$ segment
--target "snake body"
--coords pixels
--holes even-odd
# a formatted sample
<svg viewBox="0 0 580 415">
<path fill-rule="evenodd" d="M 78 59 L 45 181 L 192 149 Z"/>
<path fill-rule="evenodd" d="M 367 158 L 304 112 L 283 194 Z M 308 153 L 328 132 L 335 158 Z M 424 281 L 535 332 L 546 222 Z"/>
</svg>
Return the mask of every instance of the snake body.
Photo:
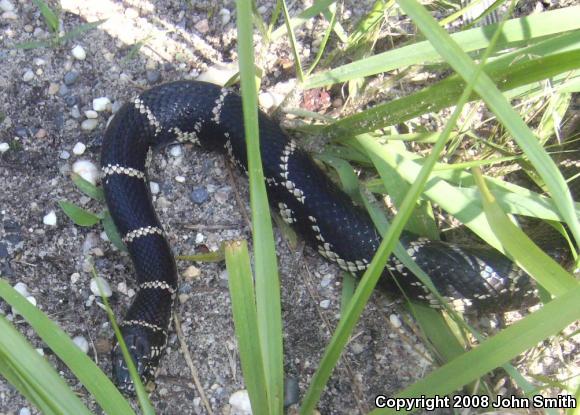
<svg viewBox="0 0 580 415">
<path fill-rule="evenodd" d="M 239 169 L 246 170 L 246 153 L 241 98 L 231 90 L 207 83 L 192 81 L 178 81 L 154 87 L 125 105 L 115 114 L 104 135 L 101 160 L 104 190 L 109 211 L 128 249 L 134 265 L 139 290 L 121 326 L 121 331 L 140 375 L 144 381 L 152 381 L 166 342 L 172 306 L 176 291 L 178 276 L 172 253 L 152 204 L 146 173 L 146 161 L 149 150 L 175 142 L 196 144 L 225 153 Z M 316 251 L 345 270 L 360 275 L 365 271 L 381 241 L 381 237 L 366 211 L 358 206 L 326 176 L 313 159 L 272 120 L 260 111 L 259 118 L 261 156 L 270 204 Z M 497 311 L 520 307 L 535 296 L 535 288 L 528 276 L 503 255 L 489 247 L 460 246 L 440 241 L 432 241 L 404 231 L 401 242 L 414 261 L 428 273 L 440 293 L 452 303 L 461 307 Z M 436 307 L 440 304 L 422 283 L 393 256 L 389 259 L 380 282 L 389 289 L 400 286 L 410 298 L 426 301 Z M 115 346 L 112 353 L 114 379 L 121 389 L 131 392 L 132 384 L 119 347 Z"/>
</svg>

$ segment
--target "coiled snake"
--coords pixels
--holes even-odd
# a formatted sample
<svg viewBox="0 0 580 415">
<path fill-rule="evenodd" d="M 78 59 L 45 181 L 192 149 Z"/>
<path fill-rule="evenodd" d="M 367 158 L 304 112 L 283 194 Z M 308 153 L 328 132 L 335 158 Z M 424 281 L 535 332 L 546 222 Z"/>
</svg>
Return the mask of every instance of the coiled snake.
<svg viewBox="0 0 580 415">
<path fill-rule="evenodd" d="M 107 128 L 104 138 L 101 158 L 104 190 L 109 211 L 130 253 L 135 269 L 139 290 L 121 326 L 123 336 L 143 380 L 152 380 L 166 343 L 171 311 L 178 279 L 174 258 L 152 204 L 147 180 L 146 163 L 148 150 L 175 142 L 199 144 L 225 153 L 236 166 L 246 170 L 246 157 L 241 98 L 230 90 L 203 82 L 179 81 L 154 87 L 120 109 Z M 305 239 L 319 253 L 345 270 L 357 274 L 364 272 L 382 239 L 365 210 L 359 207 L 323 173 L 307 153 L 298 147 L 274 121 L 261 112 L 259 116 L 261 154 L 271 207 Z M 535 288 L 530 279 L 508 259 L 491 248 L 454 245 L 440 241 L 431 241 L 405 232 L 400 241 L 420 267 L 428 273 L 440 293 L 453 302 L 478 309 L 499 311 L 518 307 L 535 297 Z M 438 304 L 427 288 L 393 256 L 388 262 L 382 277 L 382 285 L 394 289 L 393 275 L 409 297 Z M 114 379 L 120 388 L 131 391 L 132 384 L 119 348 L 113 348 L 113 365 Z"/>
</svg>

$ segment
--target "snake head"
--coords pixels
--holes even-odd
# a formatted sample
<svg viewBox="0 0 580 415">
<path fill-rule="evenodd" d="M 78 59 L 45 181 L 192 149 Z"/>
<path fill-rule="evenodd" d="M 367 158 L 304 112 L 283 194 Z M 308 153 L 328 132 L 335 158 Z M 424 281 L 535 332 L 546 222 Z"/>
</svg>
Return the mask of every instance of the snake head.
<svg viewBox="0 0 580 415">
<path fill-rule="evenodd" d="M 152 388 L 160 357 L 165 346 L 166 336 L 162 332 L 153 331 L 147 327 L 133 324 L 126 324 L 121 327 L 122 336 L 141 380 L 147 389 Z M 120 346 L 118 342 L 114 340 L 114 346 L 112 350 L 112 373 L 113 379 L 118 389 L 124 394 L 133 396 L 135 393 L 135 387 L 132 380 Z"/>
</svg>

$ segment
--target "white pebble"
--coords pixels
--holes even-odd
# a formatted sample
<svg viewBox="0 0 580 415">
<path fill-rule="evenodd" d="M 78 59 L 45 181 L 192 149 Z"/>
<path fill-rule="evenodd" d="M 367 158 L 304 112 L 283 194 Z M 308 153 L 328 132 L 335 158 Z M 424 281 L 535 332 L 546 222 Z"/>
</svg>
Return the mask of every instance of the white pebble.
<svg viewBox="0 0 580 415">
<path fill-rule="evenodd" d="M 73 148 L 73 150 L 72 150 L 75 155 L 81 155 L 85 152 L 86 148 L 86 145 L 81 142 L 77 142 Z"/>
<path fill-rule="evenodd" d="M 81 129 L 88 131 L 94 130 L 97 126 L 98 124 L 98 120 L 96 119 L 85 119 L 81 124 Z"/>
<path fill-rule="evenodd" d="M 264 92 L 259 95 L 258 99 L 261 107 L 266 110 L 270 109 L 274 107 L 278 107 L 283 101 L 284 97 L 280 94 L 269 92 Z"/>
<path fill-rule="evenodd" d="M 92 103 L 93 109 L 94 110 L 98 112 L 107 110 L 111 108 L 112 106 L 110 99 L 106 97 L 98 97 L 100 98 L 95 98 Z"/>
<path fill-rule="evenodd" d="M 151 181 L 150 183 L 149 181 L 150 190 L 153 195 L 158 194 L 160 191 L 160 187 L 158 183 L 156 182 Z"/>
<path fill-rule="evenodd" d="M 18 18 L 17 14 L 15 12 L 9 11 L 5 11 L 7 12 L 2 13 L 1 17 L 4 19 L 9 20 L 17 20 Z"/>
<path fill-rule="evenodd" d="M 34 77 L 35 76 L 33 71 L 29 69 L 24 72 L 22 79 L 25 82 L 30 82 Z"/>
<path fill-rule="evenodd" d="M 57 224 L 57 218 L 55 213 L 54 210 L 51 210 L 50 212 L 43 217 L 43 223 L 48 226 L 56 226 Z"/>
<path fill-rule="evenodd" d="M 37 353 L 41 356 L 44 356 L 44 350 L 41 348 L 37 348 L 35 349 Z"/>
<path fill-rule="evenodd" d="M 90 119 L 94 119 L 98 118 L 98 113 L 94 110 L 87 110 L 83 113 L 85 113 L 86 118 Z"/>
<path fill-rule="evenodd" d="M 199 233 L 197 233 L 196 236 L 195 241 L 197 244 L 201 244 L 204 240 L 205 239 L 203 234 Z"/>
<path fill-rule="evenodd" d="M 3 11 L 7 12 L 14 11 L 14 5 L 8 0 L 0 0 L 0 9 Z"/>
<path fill-rule="evenodd" d="M 86 52 L 82 46 L 78 45 L 76 45 L 72 50 L 71 52 L 74 58 L 78 60 L 84 60 L 86 57 Z"/>
<path fill-rule="evenodd" d="M 82 336 L 75 336 L 72 340 L 75 345 L 82 351 L 86 354 L 87 353 L 89 349 L 89 345 L 87 340 Z"/>
<path fill-rule="evenodd" d="M 320 302 L 320 307 L 324 309 L 327 309 L 330 305 L 330 300 L 326 299 L 321 301 Z"/>
<path fill-rule="evenodd" d="M 65 160 L 69 159 L 70 157 L 70 153 L 68 151 L 64 150 L 59 154 L 59 158 Z"/>
<path fill-rule="evenodd" d="M 216 64 L 208 68 L 208 70 L 204 72 L 197 77 L 197 80 L 216 84 L 222 86 L 233 76 L 237 73 L 237 67 L 230 65 Z"/>
<path fill-rule="evenodd" d="M 34 65 L 38 66 L 42 66 L 46 64 L 46 61 L 44 59 L 40 58 L 35 58 L 33 61 Z"/>
<path fill-rule="evenodd" d="M 72 169 L 73 172 L 78 174 L 84 179 L 95 185 L 99 174 L 99 171 L 96 165 L 90 161 L 86 160 L 78 160 L 73 164 Z"/>
<path fill-rule="evenodd" d="M 34 307 L 35 306 L 37 305 L 37 301 L 36 301 L 35 297 L 31 296 L 27 296 L 26 298 L 30 304 L 31 303 Z"/>
<path fill-rule="evenodd" d="M 231 17 L 231 13 L 228 9 L 224 8 L 222 8 L 219 12 L 220 17 L 221 15 L 221 20 L 222 26 L 223 26 L 227 25 L 230 21 Z"/>
<path fill-rule="evenodd" d="M 17 282 L 13 287 L 18 293 L 25 297 L 27 297 L 30 295 L 28 291 L 28 288 L 26 284 L 21 282 Z"/>
<path fill-rule="evenodd" d="M 127 284 L 124 282 L 119 282 L 117 286 L 117 291 L 119 291 L 121 293 L 126 295 L 127 293 Z"/>
<path fill-rule="evenodd" d="M 4 142 L 0 143 L 0 153 L 4 153 L 8 151 L 10 147 L 8 143 Z"/>
<path fill-rule="evenodd" d="M 247 390 L 238 390 L 231 395 L 229 399 L 229 403 L 232 408 L 232 415 L 252 415 L 252 410 L 251 405 L 249 397 Z"/>
<path fill-rule="evenodd" d="M 391 323 L 394 328 L 400 328 L 402 325 L 400 318 L 395 314 L 391 314 L 389 317 L 389 319 Z"/>
<path fill-rule="evenodd" d="M 107 297 L 111 297 L 112 293 L 110 286 L 106 280 L 101 277 L 91 278 L 90 289 L 92 293 L 96 296 L 100 297 L 102 296 Z M 100 294 L 102 289 L 102 295 Z"/>
<path fill-rule="evenodd" d="M 20 415 L 31 415 L 31 412 L 29 408 L 28 407 L 24 407 L 20 409 L 19 414 Z"/>
<path fill-rule="evenodd" d="M 183 176 L 176 176 L 175 179 L 178 183 L 184 183 L 186 180 L 187 179 Z"/>
<path fill-rule="evenodd" d="M 79 281 L 80 277 L 80 274 L 78 272 L 74 272 L 76 273 L 71 274 L 70 279 L 71 284 L 75 284 Z"/>
<path fill-rule="evenodd" d="M 178 157 L 182 155 L 182 150 L 180 145 L 175 145 L 171 147 L 169 152 L 171 156 L 176 157 Z"/>
</svg>

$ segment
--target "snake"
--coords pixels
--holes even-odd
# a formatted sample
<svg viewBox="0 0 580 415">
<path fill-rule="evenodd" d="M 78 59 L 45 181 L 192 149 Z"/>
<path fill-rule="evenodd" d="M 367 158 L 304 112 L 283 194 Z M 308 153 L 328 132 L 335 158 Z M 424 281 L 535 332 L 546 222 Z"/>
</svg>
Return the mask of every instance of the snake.
<svg viewBox="0 0 580 415">
<path fill-rule="evenodd" d="M 247 155 L 241 96 L 231 89 L 205 82 L 188 80 L 165 83 L 151 88 L 125 104 L 115 113 L 104 134 L 101 157 L 102 184 L 108 209 L 116 227 L 127 248 L 134 266 L 138 290 L 120 326 L 122 336 L 141 379 L 146 383 L 153 382 L 167 342 L 171 314 L 177 290 L 178 274 L 172 251 L 153 206 L 147 175 L 147 165 L 152 151 L 174 143 L 190 143 L 222 153 L 239 169 L 247 174 Z M 306 243 L 328 260 L 344 270 L 360 277 L 367 269 L 382 239 L 366 210 L 357 204 L 328 176 L 314 159 L 269 116 L 259 110 L 259 145 L 267 193 L 271 209 L 296 230 Z M 537 288 L 532 279 L 504 255 L 489 246 L 456 244 L 438 240 L 430 240 L 404 230 L 399 241 L 420 268 L 427 272 L 438 291 L 444 299 L 458 308 L 497 312 L 520 308 L 537 300 Z M 439 299 L 393 255 L 388 259 L 380 279 L 380 286 L 391 291 L 402 290 L 408 298 L 426 303 L 434 307 L 441 307 Z M 121 391 L 129 393 L 135 390 L 121 350 L 117 342 L 112 349 L 113 379 Z"/>
</svg>

